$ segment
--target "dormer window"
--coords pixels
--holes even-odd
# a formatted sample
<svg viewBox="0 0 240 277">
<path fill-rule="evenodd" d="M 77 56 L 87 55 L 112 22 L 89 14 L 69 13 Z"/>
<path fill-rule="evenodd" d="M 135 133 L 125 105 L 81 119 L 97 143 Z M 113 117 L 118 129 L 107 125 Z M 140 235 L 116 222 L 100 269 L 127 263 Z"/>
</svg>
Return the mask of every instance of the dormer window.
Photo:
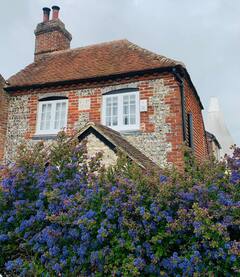
<svg viewBox="0 0 240 277">
<path fill-rule="evenodd" d="M 124 131 L 139 130 L 140 126 L 140 122 L 139 99 L 139 91 L 134 89 L 135 90 L 126 90 L 114 91 L 107 94 L 103 96 L 102 122 L 105 125 L 109 127 L 118 131 Z"/>
<path fill-rule="evenodd" d="M 39 102 L 38 110 L 37 123 L 37 128 L 36 133 L 39 134 L 56 134 L 63 129 L 67 127 L 67 117 L 68 103 L 68 99 L 65 97 L 58 98 L 54 97 L 48 97 L 50 98 L 41 99 Z"/>
</svg>

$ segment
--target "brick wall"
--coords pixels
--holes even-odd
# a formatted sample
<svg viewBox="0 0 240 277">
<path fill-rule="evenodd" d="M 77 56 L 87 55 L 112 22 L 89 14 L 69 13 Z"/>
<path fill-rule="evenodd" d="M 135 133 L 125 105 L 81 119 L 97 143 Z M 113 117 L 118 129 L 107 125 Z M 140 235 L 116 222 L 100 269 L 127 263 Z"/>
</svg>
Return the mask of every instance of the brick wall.
<svg viewBox="0 0 240 277">
<path fill-rule="evenodd" d="M 55 96 L 68 96 L 68 121 L 67 132 L 70 136 L 90 121 L 101 123 L 101 113 L 102 95 L 110 91 L 127 88 L 137 88 L 140 93 L 140 99 L 146 99 L 148 104 L 148 111 L 140 113 L 140 130 L 136 132 L 123 133 L 126 139 L 157 164 L 161 166 L 169 164 L 173 164 L 179 167 L 183 167 L 183 157 L 181 148 L 183 143 L 182 122 L 181 97 L 178 83 L 173 75 L 169 73 L 163 73 L 154 77 L 138 77 L 133 79 L 123 80 L 119 80 L 110 84 L 95 84 L 90 86 L 82 85 L 73 89 L 59 87 L 42 91 L 36 90 L 14 93 L 10 100 L 10 118 L 8 122 L 9 129 L 7 137 L 8 141 L 9 149 L 6 155 L 10 156 L 17 144 L 16 142 L 23 138 L 31 139 L 35 135 L 38 103 L 38 100 L 44 97 Z M 186 110 L 193 113 L 194 138 L 195 152 L 198 158 L 206 155 L 206 143 L 204 133 L 204 128 L 201 111 L 199 104 L 191 88 L 185 82 L 186 106 Z M 24 102 L 25 112 L 22 113 L 17 107 Z M 20 120 L 21 131 L 13 132 L 20 126 L 16 121 L 17 116 Z"/>
<path fill-rule="evenodd" d="M 186 113 L 190 113 L 192 114 L 193 136 L 193 147 L 195 156 L 200 160 L 206 159 L 208 156 L 208 152 L 207 143 L 204 124 L 201 108 L 197 99 L 193 92 L 193 90 L 185 80 L 184 85 L 186 100 Z"/>
<path fill-rule="evenodd" d="M 38 35 L 36 40 L 35 47 L 35 56 L 36 54 L 38 59 L 39 58 L 42 56 L 39 54 L 44 54 L 44 53 L 62 50 L 69 49 L 70 47 L 70 42 L 68 38 L 61 32 L 57 31 L 52 31 L 54 32 L 43 33 Z"/>
<path fill-rule="evenodd" d="M 3 160 L 5 143 L 6 141 L 7 118 L 8 114 L 8 97 L 6 93 L 3 89 L 5 82 L 1 75 L 0 76 L 0 164 Z"/>
</svg>

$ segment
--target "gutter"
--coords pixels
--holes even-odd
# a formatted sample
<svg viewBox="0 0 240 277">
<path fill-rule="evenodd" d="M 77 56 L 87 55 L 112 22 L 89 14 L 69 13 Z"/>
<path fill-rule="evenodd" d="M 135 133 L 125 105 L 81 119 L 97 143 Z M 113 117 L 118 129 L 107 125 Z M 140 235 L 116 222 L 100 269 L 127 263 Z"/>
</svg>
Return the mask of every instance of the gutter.
<svg viewBox="0 0 240 277">
<path fill-rule="evenodd" d="M 20 86 L 11 86 L 11 84 L 7 84 L 9 85 L 4 88 L 7 92 L 10 92 L 18 90 L 22 90 L 39 89 L 49 87 L 57 86 L 72 85 L 78 83 L 84 84 L 87 83 L 101 82 L 105 82 L 109 80 L 116 80 L 122 78 L 127 78 L 134 77 L 145 74 L 156 74 L 166 72 L 171 72 L 172 68 L 173 67 L 161 67 L 159 68 L 153 68 L 142 70 L 119 73 L 108 75 L 90 77 L 77 79 L 69 80 L 62 80 L 45 83 L 32 84 L 28 84 Z M 104 83 L 104 86 L 108 84 Z"/>
<path fill-rule="evenodd" d="M 186 140 L 186 110 L 185 97 L 184 86 L 184 82 L 183 78 L 179 72 L 178 72 L 177 68 L 174 67 L 172 70 L 172 72 L 179 84 L 181 99 L 181 103 L 182 121 L 183 138 L 183 142 L 187 141 Z"/>
<path fill-rule="evenodd" d="M 6 80 L 6 84 L 4 88 L 6 92 L 13 92 L 17 90 L 21 91 L 26 90 L 41 89 L 53 87 L 58 86 L 66 86 L 78 84 L 95 83 L 104 82 L 104 85 L 106 85 L 105 81 L 106 82 L 110 80 L 116 80 L 120 78 L 128 78 L 135 77 L 140 75 L 149 74 L 156 74 L 165 72 L 169 72 L 175 74 L 177 70 L 181 70 L 184 74 L 188 83 L 192 88 L 194 92 L 196 98 L 200 105 L 201 109 L 204 109 L 199 96 L 191 80 L 190 76 L 187 71 L 186 68 L 179 64 L 180 65 L 172 66 L 152 68 L 141 70 L 126 72 L 112 74 L 110 75 L 96 76 L 84 78 L 69 80 L 62 80 L 54 81 L 47 83 L 29 84 L 18 86 L 12 86 Z M 182 77 L 176 77 L 178 79 Z"/>
</svg>

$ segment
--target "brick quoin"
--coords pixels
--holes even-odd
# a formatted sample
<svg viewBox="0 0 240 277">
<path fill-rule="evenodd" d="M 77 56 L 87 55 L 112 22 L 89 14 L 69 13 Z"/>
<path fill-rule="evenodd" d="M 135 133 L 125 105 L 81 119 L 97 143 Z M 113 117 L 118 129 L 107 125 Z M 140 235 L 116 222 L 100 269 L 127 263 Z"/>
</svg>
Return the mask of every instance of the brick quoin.
<svg viewBox="0 0 240 277">
<path fill-rule="evenodd" d="M 183 140 L 182 114 L 181 99 L 180 88 L 173 75 L 169 73 L 164 80 L 164 84 L 170 88 L 171 88 L 171 92 L 165 98 L 165 104 L 170 105 L 170 112 L 167 118 L 166 122 L 171 125 L 171 129 L 167 136 L 167 141 L 171 143 L 172 147 L 171 151 L 167 154 L 167 162 L 174 164 L 178 168 L 182 168 L 184 164 L 183 154 L 182 150 Z"/>
<path fill-rule="evenodd" d="M 1 75 L 0 76 L 0 117 L 0 163 L 4 162 L 3 161 L 4 155 L 4 151 L 6 139 L 7 124 L 8 114 L 8 102 L 9 98 L 7 94 L 3 89 L 4 85 L 5 85 L 5 81 Z"/>
<path fill-rule="evenodd" d="M 68 111 L 67 128 L 67 134 L 71 135 L 72 134 L 73 134 L 74 125 L 78 120 L 79 115 L 78 106 L 78 96 L 74 91 L 70 91 L 68 95 Z"/>
<path fill-rule="evenodd" d="M 94 94 L 90 96 L 91 101 L 91 105 L 89 113 L 89 119 L 91 122 L 100 123 L 101 123 L 101 105 L 102 101 L 101 88 L 100 90 L 99 88 L 94 90 Z"/>
<path fill-rule="evenodd" d="M 28 102 L 29 113 L 28 114 L 28 130 L 25 135 L 25 139 L 30 139 L 35 135 L 36 131 L 37 115 L 38 101 L 38 97 L 35 95 L 31 95 Z"/>
</svg>

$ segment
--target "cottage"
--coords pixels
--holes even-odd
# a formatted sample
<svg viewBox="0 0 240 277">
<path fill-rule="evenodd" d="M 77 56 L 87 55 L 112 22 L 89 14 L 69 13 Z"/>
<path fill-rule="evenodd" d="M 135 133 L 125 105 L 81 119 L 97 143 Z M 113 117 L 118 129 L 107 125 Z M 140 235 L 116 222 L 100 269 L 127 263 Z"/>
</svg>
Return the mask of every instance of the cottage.
<svg viewBox="0 0 240 277">
<path fill-rule="evenodd" d="M 59 131 L 64 128 L 69 136 L 84 128 L 90 122 L 95 123 L 99 130 L 104 130 L 111 129 L 126 142 L 149 160 L 159 166 L 173 164 L 180 168 L 183 164 L 183 155 L 180 147 L 185 143 L 193 149 L 195 156 L 199 159 L 205 159 L 208 155 L 207 145 L 202 113 L 203 106 L 184 64 L 154 53 L 142 48 L 127 40 L 121 40 L 71 49 L 70 44 L 72 37 L 59 17 L 59 7 L 52 6 L 52 19 L 50 19 L 50 8 L 43 8 L 43 22 L 39 23 L 35 31 L 36 36 L 34 62 L 10 78 L 5 89 L 9 98 L 8 115 L 8 121 L 2 121 L 8 132 L 0 134 L 5 140 L 4 160 L 12 160 L 18 143 L 23 139 L 33 141 L 44 140 L 48 141 L 54 139 Z M 98 126 L 107 126 L 102 129 Z"/>
</svg>

